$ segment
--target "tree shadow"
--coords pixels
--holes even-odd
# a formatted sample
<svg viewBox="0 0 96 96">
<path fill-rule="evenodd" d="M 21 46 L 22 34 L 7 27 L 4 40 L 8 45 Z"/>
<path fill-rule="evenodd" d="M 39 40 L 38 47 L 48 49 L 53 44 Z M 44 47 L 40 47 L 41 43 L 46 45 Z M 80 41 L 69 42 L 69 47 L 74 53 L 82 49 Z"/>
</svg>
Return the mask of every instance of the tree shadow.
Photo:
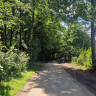
<svg viewBox="0 0 96 96">
<path fill-rule="evenodd" d="M 39 91 L 45 93 L 43 94 L 48 94 L 48 96 L 77 96 L 78 93 L 78 96 L 91 96 L 89 95 L 83 95 L 84 90 L 80 88 L 80 85 L 76 83 L 76 80 L 71 77 L 67 72 L 64 72 L 64 70 L 60 70 L 60 68 L 59 68 L 60 66 L 53 66 L 50 64 L 48 65 L 46 65 L 43 69 L 41 73 L 36 73 L 38 74 L 38 78 L 36 80 L 35 79 L 33 84 L 33 80 L 31 79 L 30 78 L 28 85 L 26 86 L 30 86 L 25 90 L 23 90 L 20 92 L 27 94 L 27 93 L 30 94 L 34 94 L 34 90 L 35 91 L 37 95 L 35 96 L 39 96 Z M 81 90 L 82 92 L 79 91 Z M 67 74 L 64 74 L 65 73 Z"/>
<path fill-rule="evenodd" d="M 6 84 L 2 84 L 4 83 L 0 82 L 0 96 L 12 96 L 10 94 L 10 90 L 12 90 L 12 88 L 8 85 L 6 85 L 8 81 L 9 83 L 12 78 L 17 79 L 19 79 L 23 77 L 23 75 L 21 74 L 17 75 L 19 76 L 15 76 L 11 77 L 11 75 L 9 79 L 9 77 L 5 80 Z M 33 67 L 28 69 L 27 71 L 34 71 L 34 72 L 39 69 L 40 66 L 38 65 L 37 65 L 33 66 Z"/>
<path fill-rule="evenodd" d="M 95 72 L 92 70 L 87 70 L 77 69 L 65 67 L 61 67 L 68 72 L 71 76 L 84 85 L 85 85 L 85 87 L 89 90 L 96 96 L 96 70 Z"/>
</svg>

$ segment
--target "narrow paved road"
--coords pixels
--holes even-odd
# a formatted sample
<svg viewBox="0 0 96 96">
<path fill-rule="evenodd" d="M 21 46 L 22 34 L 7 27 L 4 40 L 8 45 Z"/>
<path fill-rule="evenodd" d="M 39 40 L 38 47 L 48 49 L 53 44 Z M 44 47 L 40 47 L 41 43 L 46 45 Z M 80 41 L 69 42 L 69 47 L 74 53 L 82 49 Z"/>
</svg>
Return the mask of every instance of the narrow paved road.
<svg viewBox="0 0 96 96">
<path fill-rule="evenodd" d="M 43 71 L 39 73 L 34 75 L 24 87 L 16 96 L 95 96 L 81 84 L 68 74 L 66 71 L 62 70 L 62 68 L 55 62 L 49 62 L 51 63 L 47 63 L 45 66 Z"/>
</svg>

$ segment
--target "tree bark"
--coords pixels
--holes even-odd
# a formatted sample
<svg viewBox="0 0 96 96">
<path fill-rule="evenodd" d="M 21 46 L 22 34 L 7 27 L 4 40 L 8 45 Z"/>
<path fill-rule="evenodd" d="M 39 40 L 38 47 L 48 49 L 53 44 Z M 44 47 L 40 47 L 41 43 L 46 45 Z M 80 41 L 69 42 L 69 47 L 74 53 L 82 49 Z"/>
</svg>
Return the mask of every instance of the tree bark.
<svg viewBox="0 0 96 96">
<path fill-rule="evenodd" d="M 22 34 L 21 23 L 20 24 L 20 43 L 19 48 L 21 51 L 21 46 L 22 38 Z"/>
<path fill-rule="evenodd" d="M 6 32 L 7 26 L 5 22 L 4 27 L 4 32 L 3 36 L 4 34 L 3 43 L 5 47 L 6 45 Z M 6 21 L 6 14 L 5 10 L 6 10 L 5 6 L 5 2 L 7 1 L 4 0 L 4 21 Z"/>
<path fill-rule="evenodd" d="M 3 27 L 1 27 L 0 30 L 0 34 L 1 38 L 0 36 L 1 42 L 3 42 L 4 34 L 3 36 L 4 31 L 3 33 Z"/>
<path fill-rule="evenodd" d="M 33 37 L 33 33 L 34 29 L 33 31 L 34 23 L 34 17 L 35 5 L 35 0 L 33 0 L 32 4 L 33 2 L 33 4 L 32 17 L 31 29 L 30 34 L 30 42 L 32 42 Z"/>
<path fill-rule="evenodd" d="M 10 40 L 10 47 L 12 45 L 12 41 L 13 31 L 11 27 L 11 29 Z"/>
<path fill-rule="evenodd" d="M 21 51 L 21 47 L 22 37 L 22 25 L 20 21 L 20 38 L 19 48 Z M 22 15 L 22 11 L 20 7 L 20 19 L 21 21 Z M 22 0 L 20 0 L 20 1 L 21 1 Z"/>
<path fill-rule="evenodd" d="M 4 25 L 4 38 L 3 41 L 5 47 L 6 45 L 6 29 L 7 27 L 5 23 Z"/>
<path fill-rule="evenodd" d="M 13 33 L 13 24 L 11 28 L 10 39 L 10 47 L 12 45 Z M 12 7 L 12 11 L 13 17 L 15 15 L 14 11 L 15 11 L 14 7 Z"/>
</svg>

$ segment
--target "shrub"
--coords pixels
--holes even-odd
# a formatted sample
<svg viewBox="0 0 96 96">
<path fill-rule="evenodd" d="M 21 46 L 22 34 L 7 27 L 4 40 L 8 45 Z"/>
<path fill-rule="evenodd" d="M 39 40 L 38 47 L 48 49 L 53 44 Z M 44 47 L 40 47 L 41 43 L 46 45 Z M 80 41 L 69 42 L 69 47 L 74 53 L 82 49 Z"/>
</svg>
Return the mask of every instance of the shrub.
<svg viewBox="0 0 96 96">
<path fill-rule="evenodd" d="M 92 61 L 91 48 L 87 49 L 89 50 L 82 50 L 78 57 L 73 57 L 72 59 L 72 63 L 74 63 L 80 66 L 83 66 L 89 69 L 93 68 L 92 67 Z"/>
<path fill-rule="evenodd" d="M 5 75 L 2 73 L 4 73 L 3 68 L 0 64 L 0 78 L 1 78 L 0 80 L 0 82 L 3 77 L 1 76 Z"/>
<path fill-rule="evenodd" d="M 17 50 L 18 49 L 14 49 L 14 46 L 10 46 L 12 47 L 6 52 L 0 52 L 0 80 L 1 78 L 0 82 L 1 80 L 5 80 L 9 78 L 9 77 L 13 77 L 20 76 L 21 71 L 23 71 L 27 69 L 28 65 L 29 56 L 25 53 Z"/>
</svg>

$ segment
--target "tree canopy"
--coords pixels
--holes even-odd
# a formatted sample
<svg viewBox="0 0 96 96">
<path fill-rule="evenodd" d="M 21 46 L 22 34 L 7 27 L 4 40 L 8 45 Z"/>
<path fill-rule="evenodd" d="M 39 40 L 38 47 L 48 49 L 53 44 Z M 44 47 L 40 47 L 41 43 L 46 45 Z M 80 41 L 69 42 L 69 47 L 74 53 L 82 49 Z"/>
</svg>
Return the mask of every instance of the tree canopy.
<svg viewBox="0 0 96 96">
<path fill-rule="evenodd" d="M 95 4 L 94 0 L 7 0 L 0 0 L 0 33 L 2 45 L 7 47 L 8 48 L 15 44 L 15 48 L 25 52 L 30 55 L 30 65 L 32 65 L 35 61 L 39 59 L 40 60 L 50 59 L 52 58 L 54 54 L 58 54 L 59 57 L 63 55 L 70 55 L 70 60 L 72 56 L 78 56 L 80 52 L 80 50 L 86 50 L 91 46 L 92 52 L 92 61 L 94 64 L 95 58 L 95 18 L 96 20 L 95 11 Z M 91 39 L 90 38 L 90 37 L 87 33 L 88 29 L 86 27 L 84 30 L 84 25 L 87 25 L 88 22 L 91 27 Z M 61 25 L 63 21 L 67 25 Z M 90 45 L 90 40 L 91 42 L 91 44 Z"/>
</svg>

